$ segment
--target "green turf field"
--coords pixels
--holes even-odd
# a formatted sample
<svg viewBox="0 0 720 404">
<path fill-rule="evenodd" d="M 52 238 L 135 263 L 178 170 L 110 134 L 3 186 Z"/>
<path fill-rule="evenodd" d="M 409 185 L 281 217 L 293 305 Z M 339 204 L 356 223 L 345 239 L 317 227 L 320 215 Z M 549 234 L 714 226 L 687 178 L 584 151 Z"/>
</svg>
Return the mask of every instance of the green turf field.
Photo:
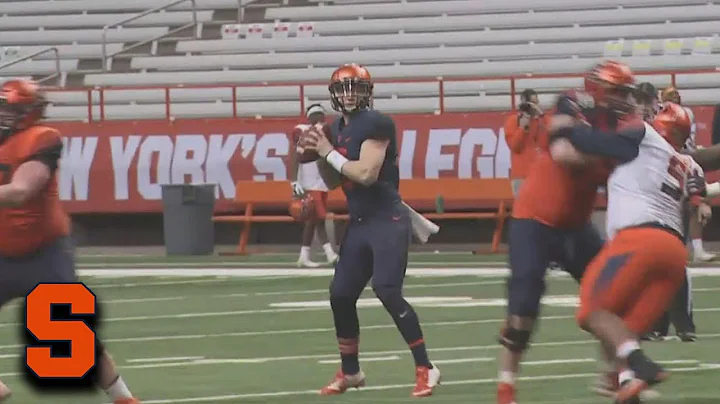
<svg viewBox="0 0 720 404">
<path fill-rule="evenodd" d="M 124 378 L 145 403 L 285 403 L 409 403 L 414 374 L 411 356 L 387 314 L 368 291 L 361 300 L 361 362 L 368 379 L 368 387 L 339 397 L 318 397 L 315 392 L 330 380 L 339 365 L 331 315 L 327 300 L 328 276 L 278 276 L 217 276 L 210 270 L 198 277 L 100 277 L 84 278 L 106 307 L 103 337 L 121 367 Z M 499 349 L 494 340 L 503 317 L 503 279 L 488 272 L 483 276 L 429 276 L 421 270 L 413 270 L 408 278 L 406 294 L 420 315 L 433 362 L 443 371 L 443 383 L 427 401 L 445 404 L 494 403 L 495 358 Z M 596 398 L 587 389 L 596 369 L 594 342 L 576 328 L 573 318 L 576 286 L 566 278 L 554 278 L 550 282 L 539 333 L 525 363 L 519 398 L 521 403 L 605 403 L 609 400 Z M 648 343 L 649 354 L 676 371 L 659 390 L 664 394 L 661 403 L 706 404 L 719 403 L 720 352 L 717 348 L 720 337 L 720 276 L 701 276 L 694 278 L 696 318 L 701 336 L 695 345 L 671 341 Z M 2 379 L 16 391 L 10 403 L 98 404 L 107 402 L 102 395 L 68 398 L 31 395 L 17 376 L 17 315 L 17 306 L 6 309 L 0 322 Z"/>
</svg>

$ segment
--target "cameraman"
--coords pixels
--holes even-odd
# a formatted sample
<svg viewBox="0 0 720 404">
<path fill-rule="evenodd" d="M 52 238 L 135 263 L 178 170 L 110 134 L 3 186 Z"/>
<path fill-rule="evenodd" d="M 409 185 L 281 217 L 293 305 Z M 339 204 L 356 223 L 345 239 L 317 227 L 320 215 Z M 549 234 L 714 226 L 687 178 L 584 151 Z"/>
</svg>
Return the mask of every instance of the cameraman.
<svg viewBox="0 0 720 404">
<path fill-rule="evenodd" d="M 531 165 L 540 151 L 548 151 L 548 126 L 547 118 L 540 107 L 537 93 L 531 89 L 526 89 L 521 94 L 517 113 L 510 115 L 505 122 L 504 129 L 506 140 L 511 152 L 511 179 L 513 194 L 517 195 L 523 180 L 526 176 Z"/>
</svg>

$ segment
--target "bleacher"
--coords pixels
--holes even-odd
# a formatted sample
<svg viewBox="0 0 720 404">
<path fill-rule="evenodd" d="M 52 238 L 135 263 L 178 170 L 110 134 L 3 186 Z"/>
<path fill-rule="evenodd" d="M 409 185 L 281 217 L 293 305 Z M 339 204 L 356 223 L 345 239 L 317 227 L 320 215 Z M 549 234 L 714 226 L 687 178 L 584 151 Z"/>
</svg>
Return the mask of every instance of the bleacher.
<svg viewBox="0 0 720 404">
<path fill-rule="evenodd" d="M 166 102 L 170 100 L 172 117 L 297 116 L 302 106 L 312 102 L 328 103 L 327 80 L 336 65 L 347 62 L 365 63 L 377 81 L 375 106 L 387 112 L 426 113 L 511 109 L 513 89 L 536 88 L 542 104 L 551 103 L 553 92 L 582 83 L 576 75 L 605 57 L 620 58 L 637 71 L 639 80 L 665 87 L 673 82 L 682 89 L 685 104 L 711 104 L 720 100 L 714 88 L 720 83 L 720 73 L 712 72 L 720 63 L 717 22 L 720 18 L 720 6 L 706 0 L 562 0 L 527 1 L 487 0 L 438 0 L 434 1 L 366 0 L 325 1 L 313 0 L 186 0 L 123 24 L 117 24 L 149 9 L 169 4 L 169 0 L 49 0 L 41 1 L 0 1 L 0 44 L 6 47 L 1 63 L 56 45 L 60 57 L 58 83 L 62 87 L 91 89 L 51 93 L 50 119 L 88 120 L 88 96 L 93 100 L 92 116 L 107 119 L 142 119 L 166 117 Z M 54 79 L 57 67 L 51 51 L 0 70 L 0 77 L 25 76 Z"/>
</svg>

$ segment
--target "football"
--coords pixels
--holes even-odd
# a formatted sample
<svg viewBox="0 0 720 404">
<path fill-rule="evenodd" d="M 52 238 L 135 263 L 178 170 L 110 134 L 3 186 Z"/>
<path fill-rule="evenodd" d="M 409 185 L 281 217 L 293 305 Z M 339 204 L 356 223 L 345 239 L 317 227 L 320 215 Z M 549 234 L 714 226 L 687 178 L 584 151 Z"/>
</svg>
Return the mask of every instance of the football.
<svg viewBox="0 0 720 404">
<path fill-rule="evenodd" d="M 315 161 L 319 159 L 319 155 L 313 150 L 308 150 L 304 149 L 305 139 L 306 135 L 312 131 L 318 132 L 325 135 L 326 138 L 331 142 L 332 142 L 330 125 L 326 123 L 320 123 L 311 127 L 306 131 L 302 133 L 298 142 L 298 148 L 297 153 L 300 163 L 307 163 Z"/>
</svg>

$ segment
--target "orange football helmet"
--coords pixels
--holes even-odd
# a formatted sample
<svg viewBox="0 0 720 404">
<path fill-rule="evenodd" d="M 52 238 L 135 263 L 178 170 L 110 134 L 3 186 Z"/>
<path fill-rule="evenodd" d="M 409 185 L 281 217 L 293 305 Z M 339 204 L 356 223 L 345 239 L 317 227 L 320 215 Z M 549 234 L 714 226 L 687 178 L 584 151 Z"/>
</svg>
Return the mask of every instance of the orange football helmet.
<svg viewBox="0 0 720 404">
<path fill-rule="evenodd" d="M 677 150 L 681 149 L 690 135 L 691 131 L 691 120 L 686 110 L 681 106 L 677 104 L 668 102 L 664 104 L 662 108 L 655 118 L 652 124 L 653 128 L 657 130 L 660 135 Z"/>
<path fill-rule="evenodd" d="M 300 198 L 295 198 L 290 202 L 289 211 L 290 215 L 298 222 L 305 222 L 314 218 L 316 210 L 315 207 L 315 202 L 313 198 L 310 194 L 306 194 Z"/>
<path fill-rule="evenodd" d="M 36 83 L 25 80 L 10 80 L 3 83 L 0 92 L 0 137 L 4 138 L 34 125 L 43 118 L 47 102 L 44 94 Z"/>
<path fill-rule="evenodd" d="M 372 104 L 373 89 L 374 85 L 369 71 L 363 66 L 356 64 L 345 64 L 336 69 L 331 77 L 329 88 L 331 99 L 331 103 L 334 110 L 344 113 L 350 113 L 354 111 L 371 108 Z"/>
<path fill-rule="evenodd" d="M 606 61 L 595 66 L 585 74 L 584 81 L 585 91 L 593 97 L 596 105 L 604 106 L 622 115 L 635 111 L 635 105 L 632 93 L 635 87 L 635 78 L 630 68 L 626 65 L 622 63 L 614 61 Z"/>
</svg>

